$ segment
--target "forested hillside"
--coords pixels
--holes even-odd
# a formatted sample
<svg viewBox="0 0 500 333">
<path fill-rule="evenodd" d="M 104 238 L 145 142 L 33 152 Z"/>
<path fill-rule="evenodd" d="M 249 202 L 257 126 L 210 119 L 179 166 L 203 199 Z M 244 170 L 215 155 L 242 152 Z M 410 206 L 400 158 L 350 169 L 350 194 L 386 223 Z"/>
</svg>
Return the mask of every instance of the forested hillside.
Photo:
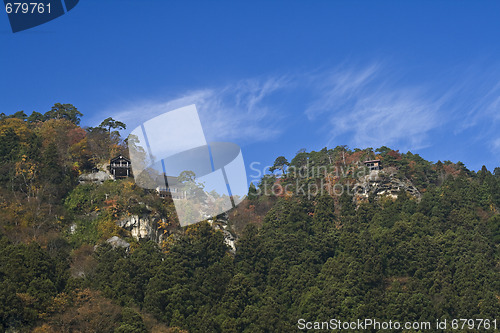
<svg viewBox="0 0 500 333">
<path fill-rule="evenodd" d="M 179 228 L 171 201 L 136 186 L 132 178 L 80 184 L 78 179 L 82 174 L 105 170 L 110 158 L 120 154 L 127 155 L 127 144 L 117 132 L 126 125 L 109 117 L 94 128 L 80 128 L 81 113 L 71 104 L 55 104 L 49 112 L 27 115 L 21 111 L 9 116 L 0 113 L 0 332 L 297 332 L 299 318 L 307 321 L 352 320 L 370 318 L 389 321 L 430 321 L 460 318 L 496 320 L 500 323 L 500 169 L 471 171 L 463 163 L 447 161 L 430 162 L 411 152 L 401 153 L 388 147 L 356 149 L 341 146 L 308 152 L 304 148 L 289 160 L 279 154 L 271 171 L 250 187 L 248 198 L 227 215 L 229 228 L 238 235 L 235 254 L 229 251 L 222 232 L 214 227 L 216 220 Z M 155 227 L 163 236 L 159 242 L 135 238 L 116 222 L 133 215 L 156 217 L 160 221 Z M 363 161 L 381 160 L 382 170 L 369 171 Z M 113 246 L 107 241 L 115 235 L 131 246 L 125 247 Z"/>
</svg>

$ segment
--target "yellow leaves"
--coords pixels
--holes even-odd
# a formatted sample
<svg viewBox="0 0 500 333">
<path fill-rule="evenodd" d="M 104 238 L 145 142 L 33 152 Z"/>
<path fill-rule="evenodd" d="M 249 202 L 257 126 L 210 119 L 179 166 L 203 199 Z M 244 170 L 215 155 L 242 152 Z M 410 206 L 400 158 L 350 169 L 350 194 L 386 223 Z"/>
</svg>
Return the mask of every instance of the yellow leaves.
<svg viewBox="0 0 500 333">
<path fill-rule="evenodd" d="M 22 302 L 25 306 L 32 306 L 37 301 L 36 298 L 27 293 L 16 293 L 16 295 Z"/>
<path fill-rule="evenodd" d="M 51 305 L 48 309 L 49 312 L 56 312 L 63 311 L 66 307 L 70 305 L 71 299 L 71 297 L 67 294 L 63 292 L 64 293 L 59 294 L 55 296 Z"/>
<path fill-rule="evenodd" d="M 21 161 L 16 162 L 15 168 L 16 172 L 16 176 L 23 176 L 27 179 L 33 179 L 37 170 L 37 166 L 34 162 L 30 161 L 28 161 L 28 157 L 27 156 L 23 154 L 21 158 Z"/>
<path fill-rule="evenodd" d="M 176 241 L 176 238 L 173 233 L 172 235 L 168 236 L 166 239 L 162 241 L 161 246 L 162 251 L 166 254 L 168 254 L 170 250 L 170 249 Z"/>
<path fill-rule="evenodd" d="M 491 203 L 490 206 L 490 210 L 495 213 L 497 212 L 497 210 L 493 203 Z"/>
<path fill-rule="evenodd" d="M 26 122 L 20 119 L 16 118 L 7 118 L 0 122 L 0 135 L 3 135 L 9 128 L 13 130 L 16 134 L 16 135 L 20 137 L 21 141 L 26 141 L 28 137 L 32 132 L 28 127 Z"/>
<path fill-rule="evenodd" d="M 188 236 L 194 236 L 197 232 L 199 229 L 201 225 L 201 223 L 198 223 L 194 224 L 187 226 L 185 233 Z"/>
<path fill-rule="evenodd" d="M 167 219 L 162 219 L 158 222 L 158 226 L 157 228 L 158 230 L 163 229 L 163 232 L 164 234 L 167 233 L 168 230 L 167 230 L 172 224 L 172 222 Z"/>
<path fill-rule="evenodd" d="M 88 302 L 92 300 L 94 297 L 99 295 L 99 292 L 94 292 L 87 288 L 82 290 L 78 289 L 76 291 L 76 295 L 75 293 L 74 300 L 76 305 L 80 305 Z"/>
<path fill-rule="evenodd" d="M 112 237 L 113 236 L 118 235 L 120 231 L 120 228 L 115 222 L 112 218 L 108 217 L 100 222 L 97 229 L 102 234 L 102 238 L 104 239 L 108 239 Z"/>
<path fill-rule="evenodd" d="M 82 173 L 80 169 L 80 166 L 78 162 L 76 161 L 75 161 L 72 166 L 72 170 L 78 175 L 81 175 Z"/>
<path fill-rule="evenodd" d="M 41 326 L 34 328 L 32 332 L 35 333 L 55 333 L 56 331 L 49 325 L 45 323 Z"/>
<path fill-rule="evenodd" d="M 73 129 L 77 128 L 77 125 L 68 120 L 64 119 L 52 119 L 41 123 L 38 129 L 38 133 L 42 136 L 44 147 L 52 143 L 62 144 L 69 147 L 74 140 L 68 137 L 68 133 Z"/>
<path fill-rule="evenodd" d="M 284 199 L 291 199 L 293 196 L 293 192 L 291 191 L 285 191 L 284 197 L 286 198 Z"/>
<path fill-rule="evenodd" d="M 56 223 L 60 225 L 64 224 L 65 220 L 65 217 L 63 216 L 56 216 L 57 223 L 56 221 Z"/>
<path fill-rule="evenodd" d="M 134 182 L 130 180 L 125 180 L 123 183 L 124 189 L 129 191 L 133 191 L 135 188 L 135 182 Z"/>
</svg>

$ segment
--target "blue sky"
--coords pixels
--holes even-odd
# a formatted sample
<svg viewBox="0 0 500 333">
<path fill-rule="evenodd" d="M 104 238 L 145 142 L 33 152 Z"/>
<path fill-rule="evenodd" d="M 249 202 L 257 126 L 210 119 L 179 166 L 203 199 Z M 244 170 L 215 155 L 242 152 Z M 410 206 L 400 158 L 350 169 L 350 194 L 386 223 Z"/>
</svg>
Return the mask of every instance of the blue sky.
<svg viewBox="0 0 500 333">
<path fill-rule="evenodd" d="M 13 34 L 5 14 L 0 16 L 0 36 L 1 42 L 0 111 L 9 114 L 20 110 L 46 112 L 55 102 L 72 103 L 84 114 L 83 125 L 94 126 L 109 115 L 126 123 L 129 130 L 164 111 L 195 103 L 198 108 L 207 139 L 211 141 L 230 141 L 241 145 L 247 166 L 256 160 L 266 166 L 281 154 L 291 159 L 299 149 L 315 150 L 345 144 L 352 148 L 378 147 L 386 145 L 404 152 L 410 150 L 431 161 L 443 160 L 462 161 L 471 169 L 477 170 L 484 164 L 490 169 L 500 165 L 500 2 L 443 1 L 176 1 L 84 0 L 64 16 L 36 28 Z"/>
</svg>

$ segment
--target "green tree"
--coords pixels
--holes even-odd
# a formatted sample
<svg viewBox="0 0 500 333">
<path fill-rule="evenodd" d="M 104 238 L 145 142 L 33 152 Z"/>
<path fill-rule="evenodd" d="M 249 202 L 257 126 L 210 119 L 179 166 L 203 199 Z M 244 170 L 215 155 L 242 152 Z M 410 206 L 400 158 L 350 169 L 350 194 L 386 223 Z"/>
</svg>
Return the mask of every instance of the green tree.
<svg viewBox="0 0 500 333">
<path fill-rule="evenodd" d="M 339 156 L 339 158 L 342 162 L 344 166 L 346 165 L 345 154 L 350 151 L 349 150 L 347 145 L 341 145 L 334 148 L 333 153 L 334 155 Z"/>
<path fill-rule="evenodd" d="M 255 201 L 257 199 L 258 193 L 257 189 L 254 183 L 250 183 L 249 190 L 247 195 L 249 200 L 251 201 Z"/>
<path fill-rule="evenodd" d="M 275 170 L 280 170 L 284 176 L 286 173 L 286 167 L 290 164 L 284 156 L 280 156 L 278 157 L 277 157 L 273 165 L 269 170 L 274 173 Z"/>
<path fill-rule="evenodd" d="M 113 331 L 116 333 L 143 333 L 148 332 L 142 318 L 137 312 L 130 308 L 126 307 L 123 308 L 121 316 L 122 318 L 120 326 Z"/>
<path fill-rule="evenodd" d="M 78 126 L 80 122 L 80 119 L 83 115 L 76 107 L 71 104 L 67 104 L 55 103 L 51 110 L 45 113 L 45 119 L 66 119 L 72 122 Z"/>
<path fill-rule="evenodd" d="M 28 122 L 31 123 L 35 123 L 40 121 L 40 122 L 45 120 L 46 119 L 44 115 L 38 112 L 34 111 L 33 111 L 29 117 L 27 119 Z"/>
<path fill-rule="evenodd" d="M 112 117 L 109 117 L 104 120 L 101 123 L 98 127 L 101 128 L 107 129 L 108 133 L 111 133 L 111 129 L 118 130 L 122 130 L 126 129 L 126 125 L 122 122 L 114 120 Z"/>
<path fill-rule="evenodd" d="M 294 167 L 294 172 L 298 172 L 300 168 L 302 168 L 306 167 L 309 156 L 305 149 L 300 149 L 302 150 L 299 150 L 295 157 L 291 160 L 290 165 Z"/>
<path fill-rule="evenodd" d="M 18 111 L 14 113 L 11 117 L 13 118 L 17 118 L 22 120 L 26 120 L 28 117 L 24 111 Z"/>
</svg>

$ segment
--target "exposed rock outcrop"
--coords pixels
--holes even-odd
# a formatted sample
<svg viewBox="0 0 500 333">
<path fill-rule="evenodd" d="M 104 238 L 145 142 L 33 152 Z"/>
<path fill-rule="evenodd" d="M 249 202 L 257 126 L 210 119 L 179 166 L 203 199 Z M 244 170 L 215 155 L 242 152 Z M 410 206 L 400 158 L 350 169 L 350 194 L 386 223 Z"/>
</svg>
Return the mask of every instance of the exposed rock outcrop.
<svg viewBox="0 0 500 333">
<path fill-rule="evenodd" d="M 407 179 L 401 179 L 396 176 L 396 172 L 393 170 L 373 170 L 368 175 L 361 177 L 354 187 L 354 197 L 357 202 L 367 199 L 371 194 L 377 196 L 377 197 L 388 196 L 396 199 L 401 192 L 403 191 L 420 201 L 421 195 L 417 188 Z"/>
<path fill-rule="evenodd" d="M 108 173 L 104 171 L 97 171 L 99 172 L 90 173 L 86 173 L 79 176 L 78 179 L 80 183 L 102 183 L 107 180 L 112 179 L 113 179 L 111 175 Z"/>
<path fill-rule="evenodd" d="M 228 225 L 228 213 L 224 213 L 220 215 L 215 219 L 211 219 L 207 221 L 213 226 L 215 230 L 221 230 L 224 236 L 224 241 L 226 245 L 228 245 L 230 252 L 234 254 L 236 253 L 236 245 L 237 237 L 229 230 Z"/>
<path fill-rule="evenodd" d="M 158 227 L 162 221 L 163 222 L 161 218 L 156 218 L 149 215 L 141 217 L 137 215 L 130 215 L 118 221 L 117 225 L 129 231 L 134 238 L 138 240 L 141 239 L 145 239 L 152 240 L 158 243 L 162 242 L 165 234 Z M 228 218 L 227 214 L 221 214 L 215 219 L 209 219 L 208 221 L 215 230 L 221 230 L 224 236 L 224 241 L 230 247 L 230 252 L 235 253 L 236 249 L 235 245 L 237 238 L 228 228 Z"/>
<path fill-rule="evenodd" d="M 159 243 L 162 241 L 163 235 L 158 229 L 158 226 L 161 219 L 150 216 L 151 215 L 140 217 L 137 215 L 130 215 L 118 221 L 117 225 L 129 231 L 134 238 L 138 240 L 141 239 L 147 239 L 152 240 Z"/>
<path fill-rule="evenodd" d="M 105 242 L 110 243 L 113 248 L 119 248 L 117 247 L 129 249 L 130 248 L 130 244 L 124 240 L 116 236 L 114 236 L 110 238 Z"/>
<path fill-rule="evenodd" d="M 236 237 L 232 233 L 227 230 L 223 230 L 225 244 L 229 246 L 229 251 L 234 254 L 236 253 Z"/>
</svg>

